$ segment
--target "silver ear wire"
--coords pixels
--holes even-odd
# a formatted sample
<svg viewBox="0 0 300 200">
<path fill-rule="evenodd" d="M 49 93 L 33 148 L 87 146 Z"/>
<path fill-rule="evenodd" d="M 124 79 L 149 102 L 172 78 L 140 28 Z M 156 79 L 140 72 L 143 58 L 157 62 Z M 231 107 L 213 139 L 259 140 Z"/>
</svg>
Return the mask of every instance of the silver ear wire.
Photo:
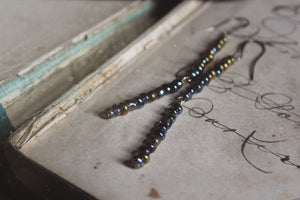
<svg viewBox="0 0 300 200">
<path fill-rule="evenodd" d="M 260 58 L 262 57 L 266 50 L 265 51 L 265 46 L 263 42 L 256 40 L 254 40 L 250 39 L 252 40 L 247 40 L 240 44 L 238 48 L 238 50 L 234 55 L 235 58 L 237 59 L 241 59 L 243 55 L 244 50 L 247 44 L 251 43 L 255 43 L 259 45 L 261 47 L 261 51 L 256 57 L 250 64 L 249 71 L 249 76 L 251 81 L 253 80 L 254 76 L 254 70 L 257 63 Z"/>
</svg>

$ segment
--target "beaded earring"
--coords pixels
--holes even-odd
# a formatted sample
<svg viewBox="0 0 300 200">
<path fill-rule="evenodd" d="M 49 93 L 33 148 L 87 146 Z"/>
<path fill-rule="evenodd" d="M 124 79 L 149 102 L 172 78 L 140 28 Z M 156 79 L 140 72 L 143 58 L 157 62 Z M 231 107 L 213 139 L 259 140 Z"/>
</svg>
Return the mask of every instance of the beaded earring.
<svg viewBox="0 0 300 200">
<path fill-rule="evenodd" d="M 254 67 L 256 63 L 265 51 L 264 44 L 258 41 L 246 41 L 241 44 L 239 50 L 234 55 L 225 57 L 219 64 L 215 64 L 213 67 L 207 68 L 206 66 L 213 61 L 215 54 L 221 50 L 228 41 L 231 34 L 238 29 L 248 26 L 249 22 L 246 18 L 240 17 L 232 18 L 240 22 L 240 24 L 222 33 L 209 49 L 205 52 L 203 57 L 200 61 L 188 68 L 185 74 L 167 84 L 165 84 L 147 93 L 143 93 L 131 100 L 127 100 L 119 104 L 115 104 L 101 112 L 100 116 L 105 119 L 110 119 L 117 116 L 124 115 L 131 111 L 141 108 L 147 103 L 149 103 L 166 95 L 177 92 L 186 83 L 190 85 L 187 88 L 177 96 L 176 96 L 174 101 L 161 114 L 161 119 L 155 123 L 153 128 L 152 128 L 141 146 L 132 152 L 132 158 L 124 162 L 126 166 L 137 169 L 142 167 L 150 161 L 150 154 L 154 152 L 158 146 L 165 137 L 168 130 L 174 123 L 178 115 L 182 114 L 182 105 L 186 102 L 191 99 L 194 94 L 201 92 L 204 86 L 208 85 L 211 80 L 219 76 L 233 64 L 242 57 L 243 50 L 247 43 L 252 42 L 259 44 L 262 48 L 262 51 L 252 64 L 250 67 L 250 77 L 253 78 Z M 209 31 L 217 29 L 220 26 L 230 21 L 232 19 L 226 19 L 220 23 L 207 29 Z"/>
<path fill-rule="evenodd" d="M 236 17 L 235 20 L 239 21 L 239 25 L 235 26 L 231 29 L 223 32 L 221 34 L 211 46 L 203 55 L 204 55 L 200 60 L 200 61 L 196 63 L 187 69 L 185 75 L 178 78 L 151 91 L 146 93 L 143 93 L 133 99 L 127 100 L 118 104 L 115 104 L 105 110 L 99 114 L 101 118 L 106 119 L 110 119 L 122 115 L 126 115 L 129 111 L 133 111 L 137 109 L 142 108 L 146 103 L 150 103 L 166 95 L 171 94 L 176 92 L 186 83 L 190 83 L 197 79 L 202 75 L 204 70 L 207 65 L 213 61 L 215 54 L 219 52 L 225 45 L 228 41 L 231 34 L 235 31 L 241 28 L 248 26 L 249 22 L 246 18 L 240 17 Z M 207 30 L 211 31 L 216 29 L 225 23 L 227 23 L 232 19 L 227 19 L 216 25 L 208 28 Z"/>
<path fill-rule="evenodd" d="M 247 44 L 251 42 L 258 44 L 262 49 L 259 55 L 255 58 L 253 63 L 250 66 L 250 74 L 251 80 L 253 77 L 255 63 L 261 58 L 265 51 L 264 43 L 257 41 L 247 40 L 241 44 L 239 49 L 234 55 L 223 58 L 221 62 L 206 70 L 206 72 L 192 82 L 189 87 L 188 87 L 176 97 L 175 96 L 175 101 L 170 104 L 161 114 L 160 120 L 155 123 L 153 127 L 147 135 L 147 138 L 144 140 L 142 145 L 132 152 L 132 158 L 129 160 L 127 160 L 123 163 L 128 167 L 137 169 L 142 167 L 149 162 L 150 158 L 150 154 L 154 152 L 158 146 L 165 138 L 167 132 L 175 121 L 177 117 L 181 114 L 183 109 L 182 106 L 187 101 L 191 100 L 193 95 L 202 91 L 203 87 L 209 84 L 210 81 L 219 76 L 238 60 L 242 58 L 244 49 Z"/>
</svg>

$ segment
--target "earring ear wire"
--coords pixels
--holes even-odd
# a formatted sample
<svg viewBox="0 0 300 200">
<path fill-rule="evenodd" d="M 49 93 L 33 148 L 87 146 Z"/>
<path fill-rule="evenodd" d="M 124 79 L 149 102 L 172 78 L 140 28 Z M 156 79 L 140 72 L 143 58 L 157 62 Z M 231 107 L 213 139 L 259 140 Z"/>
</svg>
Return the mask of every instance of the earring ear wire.
<svg viewBox="0 0 300 200">
<path fill-rule="evenodd" d="M 238 58 L 236 59 L 241 59 L 243 55 L 243 53 L 247 44 L 252 43 L 258 44 L 261 48 L 261 50 L 259 54 L 253 59 L 249 66 L 249 76 L 251 81 L 253 81 L 254 77 L 254 70 L 256 65 L 258 61 L 264 54 L 266 50 L 265 48 L 265 44 L 262 42 L 258 40 L 256 40 L 250 39 L 245 41 L 239 45 L 238 50 L 235 54 L 234 57 Z"/>
</svg>

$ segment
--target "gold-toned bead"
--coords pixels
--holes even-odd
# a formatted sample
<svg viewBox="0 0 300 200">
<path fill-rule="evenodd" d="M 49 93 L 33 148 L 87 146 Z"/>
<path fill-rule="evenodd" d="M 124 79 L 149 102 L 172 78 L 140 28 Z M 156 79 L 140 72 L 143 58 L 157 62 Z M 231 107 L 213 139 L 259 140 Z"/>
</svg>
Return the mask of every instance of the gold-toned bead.
<svg viewBox="0 0 300 200">
<path fill-rule="evenodd" d="M 149 102 L 153 102 L 157 97 L 157 93 L 154 91 L 152 92 L 151 92 L 149 96 L 150 98 L 149 97 Z"/>
<path fill-rule="evenodd" d="M 143 155 L 143 160 L 146 165 L 150 160 L 150 156 L 148 155 Z"/>
<path fill-rule="evenodd" d="M 224 36 L 223 39 L 223 40 L 225 43 L 228 42 L 228 37 Z"/>
<path fill-rule="evenodd" d="M 176 98 L 176 101 L 181 105 L 183 105 L 185 101 L 184 100 L 182 96 L 180 96 Z"/>
<path fill-rule="evenodd" d="M 222 65 L 220 65 L 220 69 L 223 70 L 224 70 L 224 66 Z"/>
<path fill-rule="evenodd" d="M 224 41 L 222 40 L 221 40 L 218 42 L 222 45 L 224 45 Z"/>
<path fill-rule="evenodd" d="M 215 57 L 214 56 L 210 54 L 209 57 L 210 61 L 211 60 Z"/>
<path fill-rule="evenodd" d="M 183 76 L 185 77 L 181 78 L 181 81 L 184 82 L 189 82 L 189 79 L 191 79 L 187 76 Z"/>
<path fill-rule="evenodd" d="M 162 141 L 158 138 L 153 138 L 154 141 L 158 146 L 161 142 Z"/>
<path fill-rule="evenodd" d="M 219 43 L 217 46 L 218 49 L 221 49 L 222 47 Z"/>
<path fill-rule="evenodd" d="M 208 63 L 210 60 L 207 56 L 205 59 Z"/>
<path fill-rule="evenodd" d="M 227 68 L 230 66 L 226 63 L 224 63 L 224 67 Z"/>
<path fill-rule="evenodd" d="M 125 115 L 129 112 L 128 105 L 127 107 L 126 103 L 121 103 L 120 106 L 121 110 L 121 114 L 124 115 Z"/>
<path fill-rule="evenodd" d="M 233 63 L 235 62 L 235 58 L 233 56 L 231 59 L 232 64 Z"/>
<path fill-rule="evenodd" d="M 210 50 L 210 55 L 214 55 L 216 53 L 212 50 Z"/>
<path fill-rule="evenodd" d="M 134 166 L 135 169 L 137 169 L 141 168 L 141 165 L 139 163 L 135 163 Z"/>
<path fill-rule="evenodd" d="M 232 64 L 231 59 L 228 59 L 227 62 L 227 64 L 231 65 Z"/>
<path fill-rule="evenodd" d="M 205 64 L 203 63 L 200 64 L 201 67 L 205 67 Z"/>
<path fill-rule="evenodd" d="M 212 70 L 211 73 L 214 78 L 216 75 L 215 71 Z"/>
<path fill-rule="evenodd" d="M 211 80 L 213 78 L 211 74 L 208 75 L 208 76 Z"/>
</svg>

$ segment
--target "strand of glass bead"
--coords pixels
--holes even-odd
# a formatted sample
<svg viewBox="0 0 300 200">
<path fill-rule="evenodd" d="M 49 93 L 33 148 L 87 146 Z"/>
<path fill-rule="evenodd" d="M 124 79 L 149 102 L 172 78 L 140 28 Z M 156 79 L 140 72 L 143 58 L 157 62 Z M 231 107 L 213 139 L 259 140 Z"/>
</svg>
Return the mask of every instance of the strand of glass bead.
<svg viewBox="0 0 300 200">
<path fill-rule="evenodd" d="M 211 80 L 218 76 L 236 61 L 236 58 L 232 56 L 227 56 L 229 57 L 224 58 L 221 62 L 205 72 L 202 76 L 192 82 L 190 86 L 184 91 L 179 94 L 176 98 L 176 101 L 171 103 L 164 111 L 161 115 L 161 119 L 155 123 L 153 128 L 152 128 L 141 146 L 132 152 L 132 158 L 124 162 L 125 165 L 131 168 L 138 169 L 142 167 L 149 162 L 150 158 L 150 154 L 154 152 L 157 148 L 161 141 L 165 139 L 167 132 L 171 127 L 178 115 L 182 114 L 182 105 L 186 102 L 191 99 L 194 94 L 198 93 L 202 90 L 204 86 L 208 85 Z"/>
<path fill-rule="evenodd" d="M 222 33 L 209 49 L 204 55 L 206 55 L 197 64 L 192 66 L 186 71 L 185 75 L 178 79 L 172 80 L 174 81 L 167 83 L 169 84 L 164 84 L 157 88 L 149 92 L 140 94 L 140 95 L 132 99 L 123 101 L 119 104 L 115 104 L 105 110 L 99 114 L 101 118 L 110 119 L 117 116 L 124 115 L 131 111 L 141 108 L 147 103 L 150 103 L 166 95 L 174 93 L 178 91 L 182 87 L 184 83 L 190 83 L 199 78 L 203 73 L 204 68 L 214 59 L 215 54 L 221 50 L 228 41 L 228 34 Z"/>
</svg>

